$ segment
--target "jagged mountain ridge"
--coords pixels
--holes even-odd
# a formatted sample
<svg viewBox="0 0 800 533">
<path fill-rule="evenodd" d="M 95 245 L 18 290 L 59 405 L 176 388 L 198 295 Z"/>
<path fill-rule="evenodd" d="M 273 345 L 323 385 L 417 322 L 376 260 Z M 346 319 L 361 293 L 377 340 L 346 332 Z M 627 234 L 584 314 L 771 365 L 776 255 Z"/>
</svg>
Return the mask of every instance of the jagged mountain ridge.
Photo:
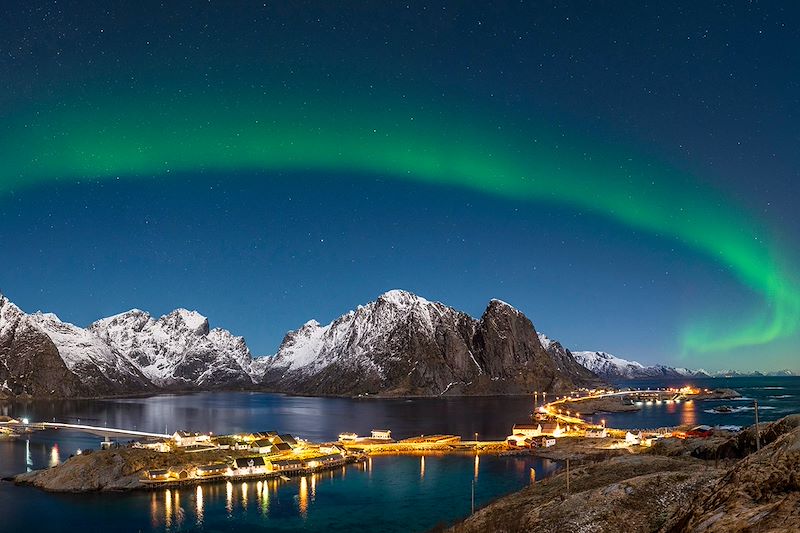
<svg viewBox="0 0 800 533">
<path fill-rule="evenodd" d="M 208 387 L 250 385 L 249 369 L 253 359 L 243 338 L 234 336 L 226 330 L 216 328 L 210 330 L 207 318 L 194 311 L 178 309 L 157 319 L 140 310 L 133 310 L 94 322 L 88 328 L 91 333 L 118 354 L 122 354 L 135 365 L 150 382 L 159 387 L 183 386 Z"/>
<path fill-rule="evenodd" d="M 601 377 L 607 379 L 640 379 L 674 377 L 698 377 L 709 376 L 704 370 L 694 371 L 684 368 L 661 365 L 646 366 L 636 361 L 626 360 L 603 351 L 575 351 L 571 353 L 579 363 Z"/>
<path fill-rule="evenodd" d="M 596 381 L 596 377 L 567 354 L 561 358 L 551 356 L 541 344 L 532 323 L 522 313 L 500 300 L 492 300 L 478 320 L 460 311 L 400 290 L 391 290 L 377 299 L 342 316 L 325 326 L 313 321 L 286 335 L 276 355 L 262 362 L 264 374 L 260 383 L 275 390 L 312 394 L 356 395 L 361 394 L 416 395 L 529 393 L 535 390 L 566 390 Z"/>
<path fill-rule="evenodd" d="M 0 294 L 0 395 L 10 396 L 65 397 L 98 396 L 152 392 L 162 389 L 207 389 L 252 386 L 250 372 L 253 359 L 244 340 L 223 329 L 210 329 L 207 319 L 196 312 L 179 309 L 157 319 L 142 311 L 134 310 L 97 321 L 85 329 L 62 321 L 54 314 L 41 312 L 26 314 Z"/>
</svg>

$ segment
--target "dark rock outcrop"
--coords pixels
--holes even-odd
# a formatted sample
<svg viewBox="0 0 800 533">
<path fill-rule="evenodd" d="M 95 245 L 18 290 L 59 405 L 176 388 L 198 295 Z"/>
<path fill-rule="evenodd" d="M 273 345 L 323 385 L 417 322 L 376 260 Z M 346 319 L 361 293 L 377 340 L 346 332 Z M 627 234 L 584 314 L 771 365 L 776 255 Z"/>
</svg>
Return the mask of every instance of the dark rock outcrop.
<svg viewBox="0 0 800 533">
<path fill-rule="evenodd" d="M 0 358 L 0 394 L 9 397 L 73 397 L 85 394 L 88 390 L 80 381 L 78 377 L 69 370 L 60 356 L 57 348 L 48 336 L 36 327 L 23 312 L 7 299 L 0 295 Z"/>
</svg>

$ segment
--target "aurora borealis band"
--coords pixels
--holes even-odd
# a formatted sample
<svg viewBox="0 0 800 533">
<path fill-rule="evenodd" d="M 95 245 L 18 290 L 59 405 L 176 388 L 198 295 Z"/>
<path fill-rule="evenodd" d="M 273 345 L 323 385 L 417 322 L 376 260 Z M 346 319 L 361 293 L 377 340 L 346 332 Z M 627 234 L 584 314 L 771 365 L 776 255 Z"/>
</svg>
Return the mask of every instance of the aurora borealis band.
<svg viewBox="0 0 800 533">
<path fill-rule="evenodd" d="M 681 186 L 687 178 L 676 179 L 675 172 L 662 166 L 633 164 L 624 169 L 615 164 L 620 158 L 610 153 L 591 157 L 545 147 L 535 148 L 497 135 L 457 117 L 416 116 L 400 124 L 376 110 L 336 112 L 306 104 L 271 106 L 269 101 L 240 99 L 236 109 L 216 109 L 213 101 L 189 101 L 178 105 L 150 100 L 130 101 L 120 106 L 110 102 L 84 110 L 49 115 L 10 131 L 2 143 L 4 164 L 2 186 L 5 193 L 26 184 L 50 180 L 108 179 L 120 176 L 151 176 L 154 183 L 169 178 L 169 174 L 203 170 L 226 171 L 234 180 L 238 170 L 262 170 L 266 181 L 275 170 L 347 171 L 476 190 L 489 195 L 565 204 L 612 218 L 630 226 L 676 240 L 725 266 L 740 282 L 763 297 L 766 309 L 740 324 L 727 318 L 716 324 L 714 319 L 698 317 L 683 333 L 683 348 L 690 352 L 722 351 L 737 347 L 764 344 L 794 334 L 800 325 L 800 293 L 779 247 L 766 230 L 740 210 L 720 202 L 711 192 Z M 459 122 L 458 134 L 441 135 Z"/>
<path fill-rule="evenodd" d="M 489 298 L 502 298 L 527 313 L 538 329 L 575 350 L 604 350 L 626 359 L 713 370 L 796 370 L 800 323 L 800 221 L 794 198 L 800 195 L 797 77 L 786 65 L 799 64 L 794 37 L 800 26 L 794 10 L 754 4 L 735 8 L 723 3 L 645 5 L 630 1 L 605 10 L 584 2 L 502 3 L 369 3 L 342 7 L 312 0 L 294 6 L 266 3 L 106 3 L 90 2 L 10 6 L 5 20 L 14 21 L 0 35 L 0 261 L 8 265 L 0 278 L 0 288 L 23 308 L 52 311 L 81 325 L 134 306 L 161 314 L 181 305 L 199 310 L 218 325 L 245 336 L 257 354 L 271 354 L 285 333 L 313 317 L 323 323 L 393 287 L 410 290 L 479 316 Z"/>
</svg>

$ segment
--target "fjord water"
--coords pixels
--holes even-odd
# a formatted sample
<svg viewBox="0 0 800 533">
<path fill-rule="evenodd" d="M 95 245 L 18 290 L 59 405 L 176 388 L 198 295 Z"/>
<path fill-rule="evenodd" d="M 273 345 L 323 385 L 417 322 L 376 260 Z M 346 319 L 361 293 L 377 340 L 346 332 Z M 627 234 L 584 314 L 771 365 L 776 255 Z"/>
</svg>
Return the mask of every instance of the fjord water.
<svg viewBox="0 0 800 533">
<path fill-rule="evenodd" d="M 104 494 L 53 494 L 0 482 L 1 531 L 100 531 L 215 531 L 236 529 L 282 531 L 349 531 L 357 528 L 386 531 L 423 531 L 470 514 L 472 481 L 477 506 L 529 484 L 533 467 L 537 480 L 552 474 L 560 467 L 554 462 L 527 457 L 457 456 L 376 456 L 368 463 L 288 481 L 217 483 L 171 490 Z M 531 397 L 504 397 L 395 400 L 292 397 L 258 393 L 200 393 L 123 399 L 59 401 L 0 404 L 0 414 L 40 421 L 53 420 L 161 432 L 185 429 L 223 433 L 277 429 L 317 441 L 330 440 L 343 430 L 367 434 L 372 428 L 388 428 L 399 438 L 422 434 L 451 433 L 468 438 L 503 439 L 515 422 L 527 422 L 534 407 Z M 740 391 L 747 400 L 648 405 L 635 413 L 595 415 L 614 427 L 651 428 L 688 423 L 750 425 L 752 400 L 758 398 L 762 420 L 772 420 L 800 410 L 800 378 L 689 379 L 700 387 L 729 387 Z M 57 464 L 79 449 L 98 448 L 99 437 L 60 430 L 36 432 L 26 438 L 0 442 L 0 477 Z M 684 385 L 688 380 L 624 383 L 628 386 L 641 387 Z M 728 414 L 714 413 L 713 405 L 729 404 L 738 410 Z"/>
<path fill-rule="evenodd" d="M 28 487 L 16 487 L 6 482 L 0 483 L 1 530 L 92 531 L 102 529 L 114 531 L 215 531 L 236 529 L 282 531 L 350 531 L 358 528 L 385 531 L 425 531 L 440 523 L 449 523 L 470 513 L 473 481 L 477 507 L 528 484 L 533 476 L 540 480 L 558 469 L 557 463 L 536 458 L 430 454 L 423 456 L 383 456 L 328 472 L 284 481 L 220 483 L 171 490 L 102 494 L 50 494 Z M 332 440 L 343 430 L 367 434 L 374 428 L 389 428 L 399 437 L 436 433 L 456 433 L 467 437 L 502 438 L 516 419 L 525 420 L 533 407 L 529 398 L 471 398 L 436 400 L 360 400 L 296 397 L 256 393 L 202 393 L 186 395 L 164 395 L 147 398 L 37 402 L 0 404 L 0 414 L 40 421 L 53 420 L 164 433 L 182 429 L 229 433 L 276 429 L 316 441 Z M 55 465 L 80 449 L 98 448 L 100 437 L 70 431 L 48 430 L 10 441 L 0 441 L 0 477 Z"/>
</svg>

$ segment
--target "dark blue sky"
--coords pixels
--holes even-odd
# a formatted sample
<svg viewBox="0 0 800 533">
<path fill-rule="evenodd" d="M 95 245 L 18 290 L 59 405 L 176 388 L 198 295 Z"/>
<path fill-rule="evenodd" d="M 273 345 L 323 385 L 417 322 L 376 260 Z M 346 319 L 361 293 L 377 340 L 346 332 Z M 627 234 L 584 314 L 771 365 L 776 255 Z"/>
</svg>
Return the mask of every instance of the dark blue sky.
<svg viewBox="0 0 800 533">
<path fill-rule="evenodd" d="M 795 265 L 800 237 L 798 213 L 800 16 L 796 7 L 765 3 L 532 3 L 368 5 L 335 8 L 323 2 L 264 6 L 191 3 L 37 2 L 2 8 L 0 35 L 0 126 L 21 109 L 41 111 L 127 94 L 219 95 L 232 102 L 243 88 L 273 90 L 301 99 L 324 94 L 332 107 L 380 95 L 388 100 L 415 93 L 415 105 L 429 111 L 445 104 L 463 117 L 488 116 L 498 129 L 542 123 L 567 145 L 617 146 L 685 173 L 717 195 L 708 201 L 730 204 L 766 226 Z M 539 329 L 574 349 L 603 349 L 627 358 L 692 366 L 753 368 L 751 354 L 763 354 L 766 368 L 796 367 L 797 334 L 733 353 L 681 356 L 678 331 L 701 312 L 741 314 L 765 304 L 718 263 L 676 242 L 573 207 L 494 197 L 459 187 L 400 182 L 383 173 L 367 174 L 336 170 L 285 172 L 241 169 L 102 179 L 93 176 L 14 187 L 0 198 L 0 289 L 27 311 L 43 308 L 80 325 L 136 306 L 158 315 L 180 306 L 199 310 L 216 325 L 245 336 L 255 354 L 273 353 L 285 332 L 312 318 L 325 322 L 391 288 L 404 288 L 479 316 L 490 297 L 505 299 L 525 312 Z"/>
</svg>

